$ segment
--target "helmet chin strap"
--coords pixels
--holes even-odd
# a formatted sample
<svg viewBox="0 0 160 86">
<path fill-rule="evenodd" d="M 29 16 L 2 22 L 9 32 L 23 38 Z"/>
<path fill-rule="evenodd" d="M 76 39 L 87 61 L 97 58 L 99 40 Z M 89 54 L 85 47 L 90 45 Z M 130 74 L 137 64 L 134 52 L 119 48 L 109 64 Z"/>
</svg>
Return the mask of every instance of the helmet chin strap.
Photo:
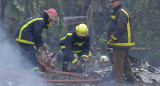
<svg viewBox="0 0 160 86">
<path fill-rule="evenodd" d="M 51 20 L 49 17 L 49 22 L 48 26 L 51 26 L 56 24 L 58 22 L 55 20 Z"/>
<path fill-rule="evenodd" d="M 54 24 L 51 22 L 49 22 L 48 26 L 52 26 Z"/>
<path fill-rule="evenodd" d="M 58 22 L 54 20 L 55 21 L 53 21 L 55 25 L 56 23 Z"/>
</svg>

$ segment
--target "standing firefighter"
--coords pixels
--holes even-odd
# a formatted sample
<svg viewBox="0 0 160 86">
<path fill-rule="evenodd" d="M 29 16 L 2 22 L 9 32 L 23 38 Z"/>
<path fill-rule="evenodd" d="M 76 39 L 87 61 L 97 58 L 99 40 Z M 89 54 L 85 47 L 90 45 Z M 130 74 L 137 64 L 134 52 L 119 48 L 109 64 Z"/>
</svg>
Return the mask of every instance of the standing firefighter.
<svg viewBox="0 0 160 86">
<path fill-rule="evenodd" d="M 112 8 L 113 8 L 113 13 L 111 15 L 111 20 L 110 25 L 108 31 L 108 43 L 107 41 L 108 47 L 113 48 L 113 56 L 112 54 L 113 65 L 114 77 L 117 82 L 121 84 L 123 82 L 123 78 L 125 77 L 126 77 L 128 82 L 130 82 L 134 81 L 134 78 L 133 73 L 131 69 L 131 65 L 128 56 L 129 47 L 130 47 L 136 44 L 132 42 L 131 41 L 131 35 L 130 20 L 130 16 L 127 9 L 121 4 L 121 0 L 109 0 Z M 123 76 L 124 73 L 124 77 Z"/>
<path fill-rule="evenodd" d="M 35 51 L 39 49 L 42 45 L 45 50 L 45 48 L 44 43 L 42 39 L 42 36 L 41 36 L 43 28 L 44 28 L 48 29 L 48 25 L 52 25 L 50 24 L 58 22 L 57 21 L 57 15 L 58 17 L 56 10 L 52 8 L 51 8 L 47 10 L 44 10 L 44 13 L 40 16 L 27 18 L 19 27 L 16 32 L 16 41 L 17 41 L 20 48 L 22 52 L 22 53 L 26 58 L 27 62 L 32 65 L 33 65 L 36 69 L 38 65 Z M 25 65 L 23 66 L 28 69 L 29 67 Z M 36 49 L 34 47 L 35 45 Z"/>
<path fill-rule="evenodd" d="M 82 59 L 82 61 L 86 61 L 88 60 L 88 56 L 90 48 L 90 39 L 88 35 L 88 27 L 84 24 L 79 24 L 76 28 L 76 30 L 72 30 L 74 31 L 68 33 L 66 36 L 61 39 L 60 46 L 63 53 L 63 66 L 62 71 L 67 71 L 68 69 L 68 62 L 72 62 L 71 63 L 76 65 L 78 68 L 81 64 L 81 63 L 80 59 Z M 72 54 L 76 54 L 79 55 L 77 56 L 82 58 L 75 58 L 74 59 L 74 55 Z"/>
</svg>

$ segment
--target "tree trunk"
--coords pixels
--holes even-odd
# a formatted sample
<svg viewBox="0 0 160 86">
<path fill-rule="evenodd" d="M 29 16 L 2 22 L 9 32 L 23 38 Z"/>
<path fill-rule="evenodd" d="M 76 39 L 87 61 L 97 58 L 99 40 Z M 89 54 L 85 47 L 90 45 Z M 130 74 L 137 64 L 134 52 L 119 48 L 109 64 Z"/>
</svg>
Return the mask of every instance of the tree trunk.
<svg viewBox="0 0 160 86">
<path fill-rule="evenodd" d="M 87 20 L 87 26 L 90 27 L 92 23 L 93 10 L 93 8 L 95 0 L 91 0 L 91 3 L 88 10 L 87 15 L 88 19 Z"/>
<path fill-rule="evenodd" d="M 26 0 L 25 4 L 26 6 L 26 13 L 25 18 L 26 18 L 30 17 L 29 6 L 28 8 L 29 4 L 28 0 Z"/>
<path fill-rule="evenodd" d="M 64 10 L 63 6 L 64 8 L 63 4 L 64 6 L 63 2 L 65 1 L 61 0 L 58 0 L 58 4 L 57 2 L 58 6 L 59 12 L 59 32 L 61 32 L 63 27 L 64 19 L 63 18 L 64 12 L 63 8 Z"/>
<path fill-rule="evenodd" d="M 0 17 L 2 20 L 3 22 L 5 18 L 5 10 L 6 4 L 6 0 L 0 0 L 1 4 L 1 12 Z"/>
<path fill-rule="evenodd" d="M 91 49 L 95 55 L 97 51 L 96 49 L 96 45 L 95 47 L 96 43 L 96 38 L 95 29 L 93 23 L 93 17 L 92 19 L 93 15 L 93 8 L 95 1 L 96 0 L 91 0 L 91 3 L 88 10 L 87 15 L 87 25 L 89 29 L 91 42 Z"/>
</svg>

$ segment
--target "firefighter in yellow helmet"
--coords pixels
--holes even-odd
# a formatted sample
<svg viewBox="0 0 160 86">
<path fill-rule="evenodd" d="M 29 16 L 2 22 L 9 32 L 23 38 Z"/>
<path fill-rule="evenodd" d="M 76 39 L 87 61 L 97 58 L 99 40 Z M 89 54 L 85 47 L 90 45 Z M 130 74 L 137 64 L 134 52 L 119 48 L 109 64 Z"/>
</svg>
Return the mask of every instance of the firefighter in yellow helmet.
<svg viewBox="0 0 160 86">
<path fill-rule="evenodd" d="M 67 34 L 65 37 L 61 38 L 61 40 L 59 44 L 60 44 L 60 47 L 63 53 L 63 66 L 62 71 L 67 71 L 68 69 L 68 63 L 71 62 L 71 63 L 76 65 L 77 66 L 81 66 L 81 62 L 84 61 L 88 61 L 88 57 L 90 49 L 90 37 L 88 36 L 88 32 L 89 32 L 88 28 L 85 24 L 81 23 L 83 24 L 78 24 L 80 25 L 76 26 L 75 30 L 72 31 L 68 33 Z M 74 55 L 72 54 L 77 54 L 78 56 L 78 58 L 74 58 Z"/>
</svg>

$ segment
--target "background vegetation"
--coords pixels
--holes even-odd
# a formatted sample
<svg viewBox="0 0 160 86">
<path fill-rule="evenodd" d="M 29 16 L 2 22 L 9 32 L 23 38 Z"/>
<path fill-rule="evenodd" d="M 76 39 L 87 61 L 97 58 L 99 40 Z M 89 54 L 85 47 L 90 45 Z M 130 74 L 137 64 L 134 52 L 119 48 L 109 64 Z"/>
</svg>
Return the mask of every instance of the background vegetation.
<svg viewBox="0 0 160 86">
<path fill-rule="evenodd" d="M 0 14 L 1 19 L 5 22 L 4 27 L 10 38 L 13 39 L 14 37 L 14 33 L 19 24 L 27 17 L 41 15 L 42 11 L 46 9 L 51 8 L 55 8 L 58 12 L 59 17 L 59 21 L 57 25 L 54 26 L 49 28 L 48 30 L 44 31 L 43 35 L 44 39 L 51 49 L 55 52 L 59 49 L 58 44 L 60 38 L 65 35 L 68 30 L 64 23 L 64 17 L 69 16 L 71 17 L 76 16 L 87 16 L 87 24 L 90 29 L 90 34 L 92 38 L 91 43 L 92 41 L 92 45 L 91 48 L 94 55 L 97 55 L 97 53 L 103 54 L 107 54 L 106 47 L 106 38 L 109 21 L 109 18 L 110 8 L 108 0 L 0 0 L 1 3 L 0 8 L 1 6 Z M 131 15 L 132 25 L 132 34 L 136 43 L 136 45 L 131 49 L 130 54 L 131 55 L 139 59 L 141 59 L 150 63 L 155 66 L 160 66 L 160 45 L 159 47 L 160 41 L 160 35 L 159 37 L 160 27 L 160 1 L 158 0 L 124 0 L 123 3 L 129 10 Z"/>
</svg>

